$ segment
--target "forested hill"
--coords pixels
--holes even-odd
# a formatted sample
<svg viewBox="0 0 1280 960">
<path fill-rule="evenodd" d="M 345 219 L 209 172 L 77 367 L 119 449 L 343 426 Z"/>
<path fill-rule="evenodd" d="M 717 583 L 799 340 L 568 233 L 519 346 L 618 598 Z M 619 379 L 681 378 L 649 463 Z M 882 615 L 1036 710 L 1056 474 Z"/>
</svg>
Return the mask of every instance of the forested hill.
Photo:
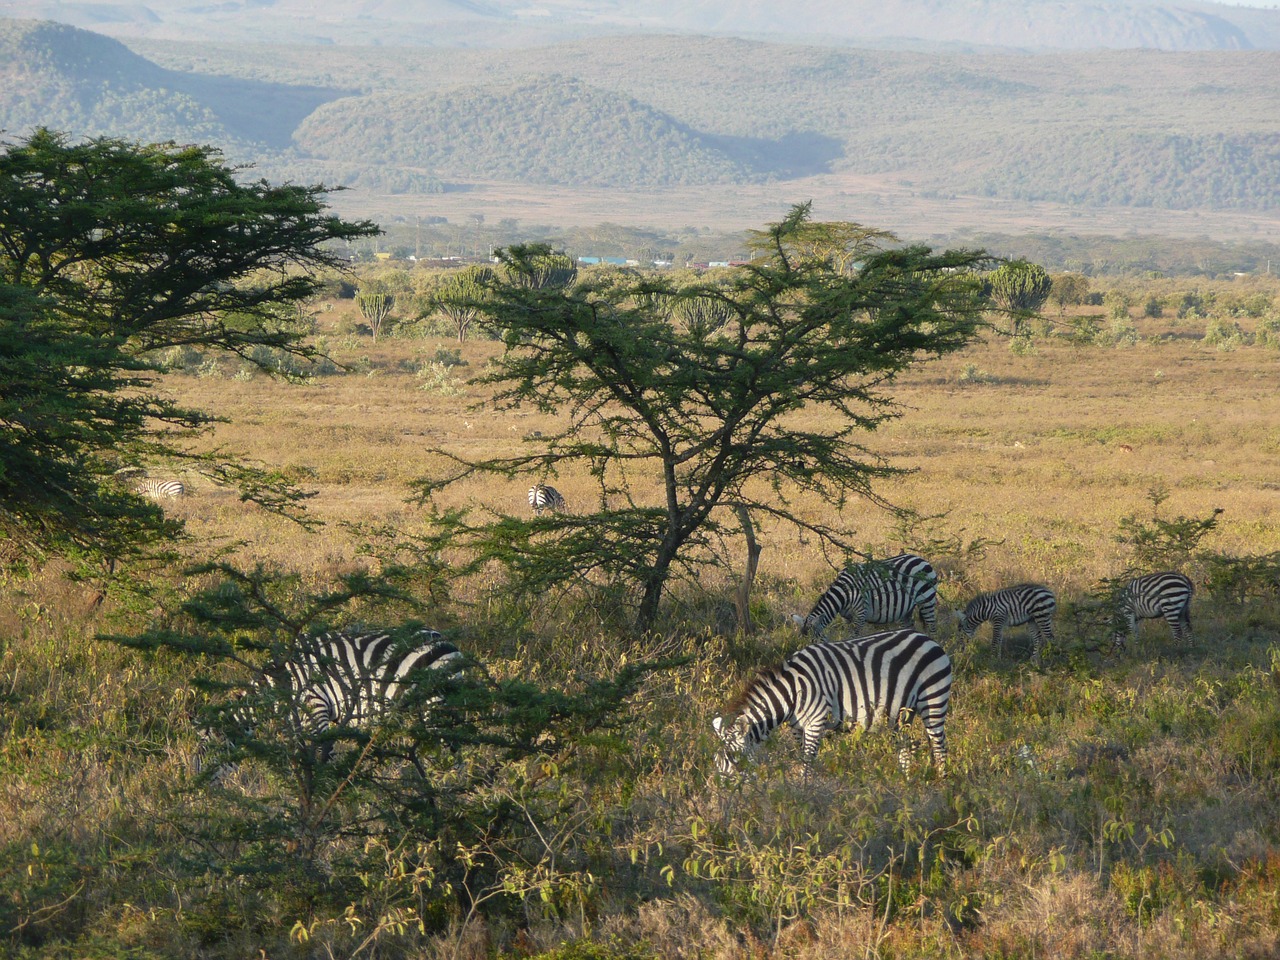
<svg viewBox="0 0 1280 960">
<path fill-rule="evenodd" d="M 621 187 L 722 183 L 799 173 L 820 167 L 839 147 L 826 145 L 827 157 L 808 140 L 805 149 L 788 151 L 783 144 L 724 138 L 701 133 L 628 96 L 595 88 L 575 79 L 552 75 L 513 85 L 466 87 L 435 97 L 401 93 L 381 93 L 339 100 L 316 109 L 295 131 L 295 142 L 310 156 L 348 163 L 376 142 L 379 154 L 395 157 L 398 165 L 421 169 L 448 180 L 473 178 Z"/>
<path fill-rule="evenodd" d="M 94 33 L 47 21 L 0 20 L 0 128 L 12 136 L 41 125 L 83 136 L 109 135 L 144 140 L 212 143 L 242 155 L 288 146 L 292 129 L 320 103 L 346 92 L 312 87 L 304 83 L 276 83 L 226 76 L 204 75 L 166 69 L 126 48 L 122 43 Z"/>
<path fill-rule="evenodd" d="M 136 53 L 105 37 L 43 22 L 0 21 L 0 125 L 12 138 L 39 124 L 76 133 L 215 143 L 272 178 L 350 184 L 382 192 L 440 190 L 478 180 L 632 188 L 786 180 L 826 171 L 888 178 L 930 197 L 962 195 L 1079 204 L 1260 211 L 1280 208 L 1280 52 L 1166 53 L 1131 51 L 1026 56 L 844 49 L 680 36 L 619 37 L 516 50 L 224 45 L 133 42 Z"/>
</svg>

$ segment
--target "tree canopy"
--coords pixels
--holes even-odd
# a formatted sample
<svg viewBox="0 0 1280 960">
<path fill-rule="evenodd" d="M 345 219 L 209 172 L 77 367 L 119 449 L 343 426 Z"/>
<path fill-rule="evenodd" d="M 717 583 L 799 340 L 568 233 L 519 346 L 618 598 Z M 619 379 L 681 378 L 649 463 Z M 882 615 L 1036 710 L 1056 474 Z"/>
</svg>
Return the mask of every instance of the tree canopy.
<svg viewBox="0 0 1280 960">
<path fill-rule="evenodd" d="M 536 593 L 565 580 L 567 572 L 600 572 L 638 587 L 638 625 L 650 626 L 673 569 L 691 572 L 710 559 L 715 540 L 754 512 L 801 526 L 842 551 L 853 550 L 845 533 L 833 526 L 809 523 L 790 510 L 788 497 L 801 490 L 819 495 L 839 511 L 852 495 L 873 496 L 871 481 L 896 470 L 862 446 L 857 438 L 897 414 L 887 389 L 898 373 L 919 358 L 956 351 L 973 338 L 986 305 L 977 271 L 987 260 L 981 252 L 886 246 L 887 234 L 811 222 L 807 203 L 757 237 L 759 258 L 722 278 L 685 281 L 624 271 L 586 275 L 565 286 L 541 287 L 531 281 L 553 253 L 543 245 L 516 246 L 500 254 L 501 265 L 481 307 L 504 339 L 505 353 L 479 382 L 494 387 L 498 408 L 532 404 L 564 415 L 564 428 L 526 455 L 473 462 L 453 456 L 454 469 L 421 483 L 423 497 L 478 473 L 546 475 L 569 463 L 586 466 L 599 483 L 599 511 L 524 521 L 508 516 L 477 523 L 456 512 L 439 519 L 480 558 L 506 561 L 516 583 Z M 823 254 L 819 234 L 838 245 L 852 236 L 859 243 L 858 262 Z M 646 502 L 635 494 L 642 479 L 659 483 L 658 502 Z M 826 414 L 799 421 L 788 415 L 812 406 Z"/>
<path fill-rule="evenodd" d="M 0 441 L 0 535 L 8 561 L 54 554 L 114 560 L 173 536 L 178 527 L 113 479 L 119 468 L 178 457 L 242 482 L 243 496 L 286 510 L 298 496 L 270 475 L 180 451 L 173 437 L 209 423 L 209 416 L 177 406 L 154 392 L 162 347 L 191 346 L 227 350 L 264 365 L 266 347 L 301 356 L 312 354 L 291 305 L 310 297 L 320 285 L 315 270 L 341 263 L 323 244 L 377 232 L 372 223 L 348 223 L 324 213 L 324 188 L 242 183 L 212 148 L 98 139 L 78 142 L 42 129 L 23 142 L 5 144 L 0 156 Z"/>
</svg>

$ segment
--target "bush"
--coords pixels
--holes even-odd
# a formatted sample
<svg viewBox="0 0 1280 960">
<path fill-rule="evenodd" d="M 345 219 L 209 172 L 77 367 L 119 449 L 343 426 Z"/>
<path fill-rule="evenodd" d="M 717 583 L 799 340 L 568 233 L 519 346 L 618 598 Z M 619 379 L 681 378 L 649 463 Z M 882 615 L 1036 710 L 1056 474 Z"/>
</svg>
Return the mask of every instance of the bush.
<svg viewBox="0 0 1280 960">
<path fill-rule="evenodd" d="M 1208 345 L 1215 346 L 1220 350 L 1225 351 L 1233 350 L 1240 346 L 1249 345 L 1252 341 L 1252 336 L 1242 329 L 1238 322 L 1214 318 L 1206 324 L 1203 342 Z"/>
<path fill-rule="evenodd" d="M 1260 346 L 1264 346 L 1273 349 L 1280 349 L 1280 314 L 1272 313 L 1261 318 L 1256 326 L 1254 335 L 1255 343 Z"/>
</svg>

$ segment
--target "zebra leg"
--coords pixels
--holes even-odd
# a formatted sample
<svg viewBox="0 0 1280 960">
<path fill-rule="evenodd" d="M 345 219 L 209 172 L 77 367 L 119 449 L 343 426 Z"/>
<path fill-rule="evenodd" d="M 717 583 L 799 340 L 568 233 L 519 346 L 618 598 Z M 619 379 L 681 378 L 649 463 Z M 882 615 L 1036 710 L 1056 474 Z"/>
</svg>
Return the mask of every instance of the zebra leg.
<svg viewBox="0 0 1280 960">
<path fill-rule="evenodd" d="M 992 643 L 1000 659 L 1004 659 L 1004 624 L 1003 619 L 997 617 L 992 619 Z"/>
<path fill-rule="evenodd" d="M 802 737 L 803 747 L 802 755 L 803 759 L 803 772 L 806 782 L 810 779 L 813 764 L 824 733 L 824 724 L 817 724 L 798 728 Z"/>
<path fill-rule="evenodd" d="M 1173 626 L 1174 636 L 1175 640 L 1179 641 L 1189 648 L 1192 644 L 1191 620 L 1189 610 L 1183 609 L 1179 614 Z"/>
<path fill-rule="evenodd" d="M 909 776 L 912 770 L 914 757 L 920 746 L 920 741 L 911 731 L 906 722 L 899 725 L 897 734 L 898 744 L 897 760 L 904 775 Z"/>
<path fill-rule="evenodd" d="M 932 759 L 940 778 L 947 776 L 947 751 L 945 730 L 941 723 L 934 726 L 929 725 L 926 717 L 925 730 L 930 742 L 930 750 Z"/>
<path fill-rule="evenodd" d="M 936 598 L 920 605 L 919 610 L 925 633 L 931 636 L 936 636 L 937 630 L 937 603 Z"/>
<path fill-rule="evenodd" d="M 1032 627 L 1034 638 L 1034 658 L 1037 665 L 1042 664 L 1042 653 L 1045 643 L 1052 644 L 1054 640 L 1052 622 L 1047 619 L 1033 621 Z"/>
</svg>

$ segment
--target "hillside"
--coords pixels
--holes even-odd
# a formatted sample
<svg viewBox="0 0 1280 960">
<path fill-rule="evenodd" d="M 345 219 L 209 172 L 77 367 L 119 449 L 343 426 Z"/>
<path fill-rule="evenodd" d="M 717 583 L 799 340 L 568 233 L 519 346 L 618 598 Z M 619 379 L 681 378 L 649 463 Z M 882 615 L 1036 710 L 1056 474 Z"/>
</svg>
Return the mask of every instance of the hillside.
<svg viewBox="0 0 1280 960">
<path fill-rule="evenodd" d="M 200 75 L 166 69 L 133 52 L 119 42 L 94 33 L 47 21 L 0 20 L 0 128 L 14 136 L 41 125 L 83 136 L 110 135 L 145 140 L 215 143 L 233 153 L 248 155 L 258 149 L 286 147 L 291 129 L 321 102 L 343 92 L 310 87 L 304 84 L 281 84 L 224 76 Z"/>
<path fill-rule="evenodd" d="M 1217 50 L 1280 48 L 1280 11 L 1205 2 L 1158 2 L 1139 0 L 806 0 L 785 4 L 743 0 L 602 0 L 585 5 L 578 0 L 487 0 L 483 3 L 449 0 L 234 0 L 215 4 L 194 4 L 186 0 L 152 0 L 144 5 L 107 0 L 0 0 L 0 15 L 57 20 L 117 36 L 175 40 L 322 43 L 326 44 L 518 47 L 588 37 L 654 32 L 801 40 L 826 44 L 950 45 L 960 47 L 1014 47 L 1024 49 L 1114 49 Z"/>
<path fill-rule="evenodd" d="M 45 23 L 0 20 L 0 125 L 13 137 L 39 123 L 80 133 L 213 142 L 273 179 L 321 181 L 386 194 L 464 192 L 477 182 L 626 190 L 789 182 L 821 175 L 872 178 L 881 193 L 892 188 L 943 204 L 959 197 L 1117 209 L 1272 211 L 1280 206 L 1280 52 L 1093 52 L 1029 56 L 838 49 L 700 37 L 623 37 L 514 50 L 442 50 L 302 46 L 284 47 L 136 42 L 133 50 L 100 35 Z"/>
<path fill-rule="evenodd" d="M 463 88 L 440 98 L 388 92 L 343 99 L 320 107 L 297 128 L 293 138 L 299 148 L 315 158 L 350 162 L 376 143 L 378 156 L 397 166 L 424 168 L 436 176 L 454 181 L 475 178 L 626 187 L 753 180 L 772 173 L 769 153 L 743 143 L 706 136 L 633 99 L 594 88 L 574 79 L 552 76 L 510 86 Z"/>
</svg>

